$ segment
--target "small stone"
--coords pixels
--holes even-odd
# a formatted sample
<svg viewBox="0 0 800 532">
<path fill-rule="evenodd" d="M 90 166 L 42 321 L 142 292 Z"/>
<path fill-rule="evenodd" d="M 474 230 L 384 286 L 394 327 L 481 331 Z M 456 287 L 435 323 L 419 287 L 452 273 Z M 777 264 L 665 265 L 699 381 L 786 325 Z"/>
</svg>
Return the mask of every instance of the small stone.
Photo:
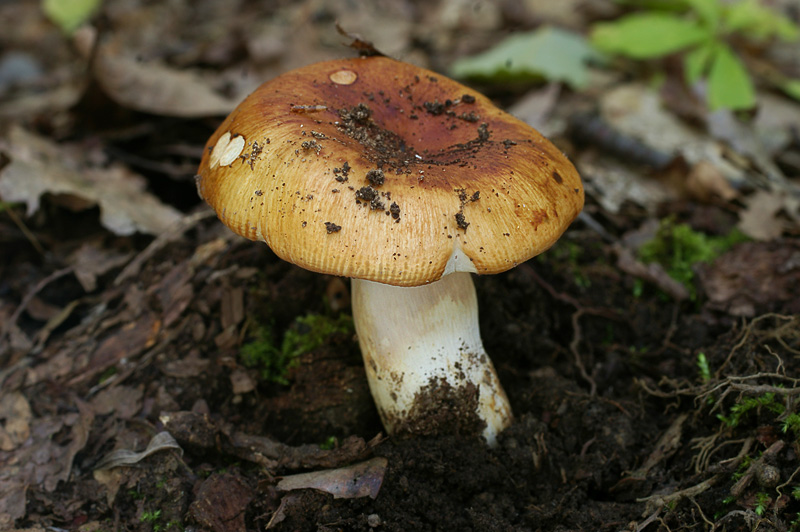
<svg viewBox="0 0 800 532">
<path fill-rule="evenodd" d="M 780 471 L 774 466 L 765 464 L 756 469 L 756 478 L 760 486 L 767 488 L 771 488 L 777 486 L 781 479 Z"/>
<path fill-rule="evenodd" d="M 381 525 L 382 523 L 381 518 L 376 514 L 371 514 L 367 516 L 367 523 L 370 528 L 375 528 Z"/>
</svg>

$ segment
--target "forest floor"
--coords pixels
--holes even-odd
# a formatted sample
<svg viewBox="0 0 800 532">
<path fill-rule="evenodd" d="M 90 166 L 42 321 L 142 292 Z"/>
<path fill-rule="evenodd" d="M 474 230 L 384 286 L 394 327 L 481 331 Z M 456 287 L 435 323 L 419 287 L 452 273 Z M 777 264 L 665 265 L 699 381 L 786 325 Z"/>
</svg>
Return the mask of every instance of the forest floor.
<svg viewBox="0 0 800 532">
<path fill-rule="evenodd" d="M 0 529 L 53 530 L 500 531 L 800 530 L 800 231 L 797 190 L 800 185 L 800 105 L 771 91 L 759 91 L 759 110 L 744 120 L 682 106 L 668 63 L 661 66 L 667 79 L 659 91 L 641 80 L 653 72 L 602 70 L 581 92 L 550 84 L 475 85 L 502 106 L 539 127 L 574 161 L 587 187 L 585 213 L 551 250 L 503 274 L 476 277 L 482 337 L 513 407 L 514 421 L 491 449 L 478 436 L 387 437 L 371 398 L 350 314 L 348 280 L 305 271 L 280 259 L 266 246 L 231 234 L 197 195 L 193 179 L 206 141 L 232 107 L 263 80 L 316 60 L 355 56 L 333 22 L 368 39 L 386 54 L 445 73 L 452 60 L 479 52 L 508 34 L 550 23 L 585 33 L 593 21 L 620 15 L 618 6 L 571 1 L 542 12 L 510 2 L 274 2 L 113 2 L 69 38 L 57 29 L 33 0 L 0 4 L 0 19 L 16 21 L 0 39 L 0 422 Z"/>
</svg>

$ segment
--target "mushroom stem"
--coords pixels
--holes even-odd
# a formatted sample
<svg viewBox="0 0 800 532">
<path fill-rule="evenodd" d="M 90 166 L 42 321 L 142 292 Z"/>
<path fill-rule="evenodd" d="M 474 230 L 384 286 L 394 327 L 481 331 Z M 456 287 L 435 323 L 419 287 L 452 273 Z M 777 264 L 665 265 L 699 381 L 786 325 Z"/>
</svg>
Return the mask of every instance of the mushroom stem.
<svg viewBox="0 0 800 532">
<path fill-rule="evenodd" d="M 477 298 L 470 273 L 458 272 L 446 276 L 432 284 L 415 287 L 398 287 L 365 280 L 352 279 L 352 310 L 370 388 L 386 430 L 391 434 L 405 433 L 424 434 L 481 432 L 489 445 L 494 445 L 498 434 L 512 422 L 511 410 L 492 363 L 484 349 L 479 331 Z"/>
</svg>

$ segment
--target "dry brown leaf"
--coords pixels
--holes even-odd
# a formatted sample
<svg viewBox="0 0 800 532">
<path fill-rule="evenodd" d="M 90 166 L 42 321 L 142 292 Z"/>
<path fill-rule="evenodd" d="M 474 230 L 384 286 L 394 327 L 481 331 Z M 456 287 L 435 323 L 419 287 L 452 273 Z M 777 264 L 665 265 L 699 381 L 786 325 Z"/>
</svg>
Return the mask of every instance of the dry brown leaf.
<svg viewBox="0 0 800 532">
<path fill-rule="evenodd" d="M 74 457 L 85 447 L 91 425 L 95 416 L 89 405 L 75 398 L 76 412 L 41 418 L 33 418 L 29 424 L 29 434 L 24 444 L 3 455 L 3 466 L 0 470 L 0 529 L 5 530 L 13 527 L 14 520 L 24 516 L 26 504 L 26 493 L 29 486 L 34 485 L 49 492 L 55 491 L 61 481 L 66 481 L 70 476 Z M 58 440 L 54 436 L 68 427 L 70 431 Z M 62 446 L 59 441 L 67 441 Z"/>
<path fill-rule="evenodd" d="M 94 52 L 92 72 L 100 85 L 108 96 L 120 105 L 139 111 L 166 116 L 186 117 L 223 116 L 228 114 L 239 102 L 227 98 L 212 89 L 204 79 L 192 72 L 174 69 L 155 61 L 143 62 L 132 56 L 126 54 L 120 42 L 101 43 Z M 76 46 L 86 58 L 91 56 L 96 36 L 94 28 L 85 27 L 75 34 Z"/>
<path fill-rule="evenodd" d="M 800 106 L 794 101 L 778 95 L 767 92 L 761 92 L 758 97 L 758 109 L 752 125 L 758 138 L 769 154 L 773 155 L 783 150 L 793 142 L 794 132 L 800 121 Z"/>
<path fill-rule="evenodd" d="M 789 315 L 800 313 L 800 300 L 797 296 L 800 283 L 800 244 L 788 239 L 783 241 L 761 242 L 747 242 L 738 245 L 719 257 L 711 265 L 699 265 L 699 278 L 704 291 L 708 298 L 707 307 L 733 315 L 750 317 L 767 312 L 775 312 Z"/>
<path fill-rule="evenodd" d="M 161 367 L 161 371 L 167 376 L 177 378 L 187 378 L 196 377 L 202 374 L 208 367 L 210 363 L 209 359 L 200 357 L 198 349 L 194 349 L 189 352 L 187 356 L 182 359 L 168 362 Z"/>
<path fill-rule="evenodd" d="M 145 190 L 146 184 L 142 177 L 121 166 L 113 166 L 106 168 L 84 168 L 66 148 L 14 125 L 5 142 L 0 143 L 0 149 L 11 162 L 0 171 L 0 197 L 5 201 L 26 203 L 28 215 L 38 211 L 41 196 L 46 193 L 71 195 L 99 205 L 101 213 L 101 224 L 118 235 L 128 235 L 138 232 L 160 234 L 181 218 L 180 213 L 172 207 L 165 205 Z"/>
<path fill-rule="evenodd" d="M 714 137 L 728 143 L 740 157 L 747 157 L 753 166 L 765 175 L 768 181 L 778 185 L 783 189 L 786 185 L 786 177 L 778 166 L 773 162 L 772 157 L 754 130 L 753 126 L 745 124 L 738 120 L 735 114 L 731 110 L 721 109 L 708 115 L 707 122 L 709 133 Z"/>
<path fill-rule="evenodd" d="M 0 530 L 8 530 L 13 529 L 14 521 L 25 516 L 27 483 L 22 478 L 0 478 Z"/>
<path fill-rule="evenodd" d="M 95 411 L 99 415 L 105 415 L 115 413 L 116 417 L 122 419 L 129 419 L 138 413 L 142 406 L 143 392 L 142 388 L 135 388 L 127 386 L 114 386 L 100 391 L 97 395 L 93 397 L 91 403 Z"/>
<path fill-rule="evenodd" d="M 54 456 L 58 456 L 60 471 L 44 481 L 44 486 L 48 491 L 52 491 L 56 489 L 59 482 L 68 480 L 71 472 L 74 458 L 85 446 L 88 440 L 90 429 L 95 417 L 94 412 L 89 404 L 78 399 L 74 399 L 78 412 L 72 415 L 63 416 L 66 420 L 68 426 L 71 426 L 70 441 L 66 446 L 59 448 L 59 452 Z"/>
<path fill-rule="evenodd" d="M 266 526 L 266 530 L 270 530 L 276 525 L 284 521 L 290 511 L 297 507 L 301 501 L 301 494 L 297 493 L 292 493 L 290 492 L 281 498 L 280 504 L 277 510 L 273 514 Z"/>
<path fill-rule="evenodd" d="M 589 194 L 597 200 L 605 210 L 614 213 L 618 213 L 624 203 L 629 201 L 653 212 L 659 204 L 678 198 L 677 191 L 667 186 L 664 182 L 643 176 L 626 165 L 610 159 L 600 158 L 593 158 L 584 151 L 578 158 L 576 162 Z"/>
<path fill-rule="evenodd" d="M 27 439 L 30 433 L 30 423 L 32 418 L 32 414 L 30 406 L 27 400 L 22 393 L 15 391 L 3 395 L 0 399 L 0 418 L 3 422 L 0 425 L 0 450 L 5 451 L 10 451 L 16 448 Z"/>
<path fill-rule="evenodd" d="M 241 368 L 236 368 L 231 373 L 230 380 L 232 387 L 232 394 L 238 395 L 248 393 L 252 391 L 256 388 L 256 384 L 247 371 Z"/>
<path fill-rule="evenodd" d="M 336 498 L 355 498 L 369 496 L 372 500 L 376 498 L 380 489 L 388 462 L 387 458 L 378 457 L 342 468 L 305 473 L 283 477 L 277 484 L 277 490 L 288 491 L 308 488 L 320 490 L 331 494 Z"/>
<path fill-rule="evenodd" d="M 641 84 L 629 84 L 607 92 L 600 99 L 601 116 L 614 130 L 638 140 L 663 152 L 679 155 L 692 166 L 703 161 L 711 163 L 734 188 L 745 182 L 746 178 L 744 170 L 730 163 L 725 157 L 725 150 L 723 145 L 680 121 L 674 114 L 663 108 L 660 97 L 657 92 Z"/>
<path fill-rule="evenodd" d="M 134 465 L 151 455 L 157 452 L 165 450 L 176 449 L 180 454 L 184 453 L 182 449 L 169 432 L 164 431 L 155 435 L 148 444 L 144 451 L 137 452 L 126 449 L 121 449 L 111 452 L 100 460 L 95 467 L 96 470 L 102 470 Z"/>
<path fill-rule="evenodd" d="M 786 222 L 777 216 L 786 206 L 787 194 L 781 193 L 759 190 L 745 200 L 746 207 L 740 215 L 739 229 L 748 236 L 754 239 L 763 241 L 775 239 L 781 235 L 786 227 Z"/>
<path fill-rule="evenodd" d="M 724 177 L 717 167 L 708 161 L 703 160 L 694 165 L 690 170 L 685 183 L 687 191 L 691 196 L 702 202 L 708 202 L 717 197 L 727 202 L 736 198 L 739 194 Z"/>
<path fill-rule="evenodd" d="M 102 275 L 115 268 L 127 263 L 133 255 L 132 253 L 120 253 L 110 248 L 104 247 L 99 243 L 86 243 L 68 257 L 68 261 L 73 267 L 74 274 L 86 292 L 93 292 L 97 285 L 97 277 Z"/>
</svg>

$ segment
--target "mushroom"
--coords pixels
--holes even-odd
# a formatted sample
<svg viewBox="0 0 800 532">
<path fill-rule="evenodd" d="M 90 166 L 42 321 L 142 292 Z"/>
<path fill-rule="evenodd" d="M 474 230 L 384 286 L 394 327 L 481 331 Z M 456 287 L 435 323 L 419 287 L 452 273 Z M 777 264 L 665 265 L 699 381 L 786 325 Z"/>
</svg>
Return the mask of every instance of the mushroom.
<svg viewBox="0 0 800 532">
<path fill-rule="evenodd" d="M 293 70 L 264 83 L 231 113 L 209 140 L 197 177 L 198 191 L 228 227 L 246 238 L 265 241 L 279 257 L 311 271 L 352 278 L 352 310 L 370 388 L 386 430 L 391 434 L 480 433 L 490 445 L 512 419 L 510 405 L 480 338 L 477 299 L 471 275 L 500 273 L 550 248 L 583 207 L 583 186 L 575 168 L 557 148 L 531 127 L 495 107 L 485 96 L 439 74 L 382 56 L 327 61 Z"/>
</svg>

